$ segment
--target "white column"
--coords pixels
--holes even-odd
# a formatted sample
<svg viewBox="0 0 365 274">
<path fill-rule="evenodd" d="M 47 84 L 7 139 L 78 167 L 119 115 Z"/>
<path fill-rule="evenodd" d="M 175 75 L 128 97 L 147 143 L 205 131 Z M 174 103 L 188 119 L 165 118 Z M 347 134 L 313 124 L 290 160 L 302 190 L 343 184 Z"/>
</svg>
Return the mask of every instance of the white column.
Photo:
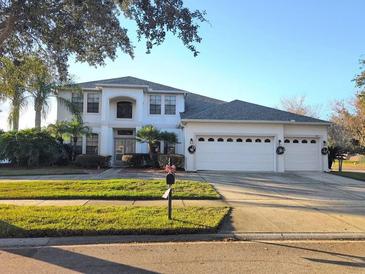
<svg viewBox="0 0 365 274">
<path fill-rule="evenodd" d="M 282 126 L 277 136 L 277 138 L 275 141 L 275 150 L 274 152 L 276 156 L 276 171 L 279 172 L 284 172 L 285 170 L 285 151 L 284 154 L 280 155 L 276 154 L 276 149 L 278 145 L 279 147 L 279 139 L 281 142 L 280 146 L 284 146 L 284 126 Z"/>
<path fill-rule="evenodd" d="M 113 142 L 114 144 L 113 135 L 113 129 L 103 125 L 101 128 L 100 135 L 99 134 L 100 140 L 100 155 L 105 155 L 103 156 L 111 155 L 112 157 L 113 153 Z"/>
</svg>

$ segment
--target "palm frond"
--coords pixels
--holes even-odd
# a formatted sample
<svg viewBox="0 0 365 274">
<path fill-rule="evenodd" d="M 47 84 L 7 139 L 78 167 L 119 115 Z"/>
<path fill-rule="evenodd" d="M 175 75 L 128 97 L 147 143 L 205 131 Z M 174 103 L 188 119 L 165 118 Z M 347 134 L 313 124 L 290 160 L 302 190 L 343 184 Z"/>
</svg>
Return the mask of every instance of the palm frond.
<svg viewBox="0 0 365 274">
<path fill-rule="evenodd" d="M 57 99 L 58 103 L 66 107 L 78 120 L 82 120 L 82 116 L 80 111 L 76 105 L 71 101 L 67 99 L 60 96 L 57 96 Z"/>
</svg>

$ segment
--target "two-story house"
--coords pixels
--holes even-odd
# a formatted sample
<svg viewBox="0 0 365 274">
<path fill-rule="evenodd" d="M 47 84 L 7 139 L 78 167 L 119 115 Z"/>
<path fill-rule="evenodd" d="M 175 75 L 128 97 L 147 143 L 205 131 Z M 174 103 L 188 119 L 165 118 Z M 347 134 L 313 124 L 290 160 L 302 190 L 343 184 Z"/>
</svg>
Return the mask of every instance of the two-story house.
<svg viewBox="0 0 365 274">
<path fill-rule="evenodd" d="M 147 144 L 137 142 L 135 137 L 137 130 L 150 123 L 162 131 L 176 132 L 179 142 L 173 148 L 160 143 L 160 151 L 169 151 L 185 155 L 185 168 L 190 171 L 203 170 L 271 171 L 302 170 L 327 170 L 327 156 L 322 149 L 326 147 L 328 122 L 238 100 L 227 102 L 203 96 L 175 88 L 132 77 L 119 78 L 80 83 L 82 93 L 64 91 L 60 94 L 78 105 L 82 111 L 84 122 L 92 128 L 93 135 L 81 138 L 78 145 L 81 153 L 91 154 L 111 155 L 113 164 L 118 166 L 124 153 L 148 153 Z M 62 105 L 58 105 L 57 117 L 59 121 L 71 119 L 71 113 Z M 285 147 L 283 155 L 278 151 L 278 147 Z"/>
</svg>

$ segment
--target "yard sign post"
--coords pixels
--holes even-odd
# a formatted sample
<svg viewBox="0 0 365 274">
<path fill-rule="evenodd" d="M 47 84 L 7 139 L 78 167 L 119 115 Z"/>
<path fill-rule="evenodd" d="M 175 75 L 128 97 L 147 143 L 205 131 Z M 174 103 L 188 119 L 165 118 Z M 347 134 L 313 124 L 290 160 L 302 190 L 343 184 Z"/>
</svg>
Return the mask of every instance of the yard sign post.
<svg viewBox="0 0 365 274">
<path fill-rule="evenodd" d="M 165 170 L 168 174 L 166 176 L 166 184 L 169 186 L 167 190 L 162 197 L 166 199 L 167 197 L 168 201 L 168 219 L 171 220 L 172 218 L 172 186 L 175 182 L 175 174 L 176 168 L 175 166 L 170 164 L 170 159 L 168 165 L 166 165 Z"/>
</svg>

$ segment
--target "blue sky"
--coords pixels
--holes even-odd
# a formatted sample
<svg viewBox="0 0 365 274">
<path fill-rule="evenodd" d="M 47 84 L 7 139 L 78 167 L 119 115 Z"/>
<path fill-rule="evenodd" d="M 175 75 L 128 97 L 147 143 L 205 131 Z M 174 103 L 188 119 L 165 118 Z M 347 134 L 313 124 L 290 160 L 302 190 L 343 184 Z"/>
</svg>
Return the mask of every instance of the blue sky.
<svg viewBox="0 0 365 274">
<path fill-rule="evenodd" d="M 134 41 L 136 57 L 132 59 L 120 53 L 118 58 L 113 62 L 108 60 L 106 66 L 96 68 L 70 61 L 70 72 L 79 81 L 85 81 L 125 76 L 129 75 L 173 86 L 194 92 L 228 101 L 238 99 L 274 107 L 279 105 L 281 98 L 299 95 L 305 95 L 309 104 L 322 106 L 321 118 L 327 118 L 330 111 L 330 103 L 337 99 L 348 99 L 356 92 L 352 80 L 359 71 L 359 59 L 365 56 L 365 35 L 363 35 L 363 12 L 365 8 L 365 2 L 352 0 L 347 1 L 311 0 L 302 1 L 268 0 L 255 1 L 237 0 L 228 1 L 196 0 L 185 1 L 190 8 L 206 9 L 210 24 L 204 23 L 199 30 L 203 40 L 198 47 L 201 54 L 195 58 L 182 44 L 178 38 L 169 35 L 164 44 L 153 49 L 152 54 L 145 54 L 144 41 L 138 43 L 135 38 L 134 25 L 122 19 L 122 23 L 129 27 L 131 36 Z M 32 113 L 29 109 L 21 122 L 22 127 L 33 125 Z M 55 118 L 55 107 L 52 107 L 49 120 Z M 5 112 L 0 114 L 0 124 L 4 121 Z"/>
</svg>

